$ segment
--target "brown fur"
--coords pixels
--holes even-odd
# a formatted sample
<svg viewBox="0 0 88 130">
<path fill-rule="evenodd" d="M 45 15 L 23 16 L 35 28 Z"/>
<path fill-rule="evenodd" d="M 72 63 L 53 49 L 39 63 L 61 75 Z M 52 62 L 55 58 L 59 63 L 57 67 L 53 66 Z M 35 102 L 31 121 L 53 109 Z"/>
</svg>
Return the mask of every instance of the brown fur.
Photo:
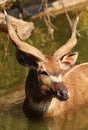
<svg viewBox="0 0 88 130">
<path fill-rule="evenodd" d="M 64 102 L 62 102 L 54 98 L 53 98 L 49 107 L 45 114 L 45 116 L 54 116 L 59 115 L 64 112 L 69 110 L 70 109 L 71 109 L 84 104 L 87 103 L 88 103 L 88 63 L 83 63 L 85 64 L 78 65 L 76 66 L 66 73 L 65 74 L 63 78 L 64 83 L 67 88 L 69 92 L 69 96 L 70 95 L 68 100 Z"/>
</svg>

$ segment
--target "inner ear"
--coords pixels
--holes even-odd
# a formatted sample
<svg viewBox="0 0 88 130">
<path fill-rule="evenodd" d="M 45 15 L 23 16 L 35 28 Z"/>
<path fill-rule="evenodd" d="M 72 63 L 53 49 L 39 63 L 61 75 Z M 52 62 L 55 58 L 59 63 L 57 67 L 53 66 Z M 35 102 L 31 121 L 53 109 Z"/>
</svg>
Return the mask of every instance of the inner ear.
<svg viewBox="0 0 88 130">
<path fill-rule="evenodd" d="M 37 67 L 38 66 L 37 61 L 38 59 L 35 57 L 22 51 L 18 49 L 16 49 L 16 57 L 19 63 L 22 65 L 26 67 L 32 66 Z"/>
<path fill-rule="evenodd" d="M 66 70 L 70 68 L 70 67 L 76 63 L 78 55 L 78 52 L 73 52 L 75 53 L 70 53 L 62 57 L 59 62 L 60 64 L 60 66 L 62 70 Z"/>
</svg>

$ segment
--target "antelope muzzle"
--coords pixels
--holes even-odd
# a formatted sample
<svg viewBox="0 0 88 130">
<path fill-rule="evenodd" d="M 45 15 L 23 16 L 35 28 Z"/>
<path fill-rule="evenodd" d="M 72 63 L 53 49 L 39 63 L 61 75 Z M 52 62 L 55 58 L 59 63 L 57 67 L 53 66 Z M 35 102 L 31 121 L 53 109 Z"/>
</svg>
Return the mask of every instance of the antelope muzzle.
<svg viewBox="0 0 88 130">
<path fill-rule="evenodd" d="M 53 84 L 56 97 L 57 98 L 62 101 L 67 101 L 65 100 L 69 99 L 69 93 L 65 86 L 64 86 L 63 82 L 56 82 Z"/>
</svg>

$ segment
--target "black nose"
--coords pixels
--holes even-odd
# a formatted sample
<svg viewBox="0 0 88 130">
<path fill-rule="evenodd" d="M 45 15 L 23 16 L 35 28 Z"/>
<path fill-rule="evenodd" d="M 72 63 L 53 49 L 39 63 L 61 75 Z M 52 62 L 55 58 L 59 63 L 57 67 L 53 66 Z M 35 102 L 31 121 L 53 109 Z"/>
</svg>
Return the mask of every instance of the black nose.
<svg viewBox="0 0 88 130">
<path fill-rule="evenodd" d="M 58 99 L 62 101 L 64 101 L 68 99 L 69 97 L 69 95 L 67 89 L 66 89 L 59 91 L 57 94 Z"/>
</svg>

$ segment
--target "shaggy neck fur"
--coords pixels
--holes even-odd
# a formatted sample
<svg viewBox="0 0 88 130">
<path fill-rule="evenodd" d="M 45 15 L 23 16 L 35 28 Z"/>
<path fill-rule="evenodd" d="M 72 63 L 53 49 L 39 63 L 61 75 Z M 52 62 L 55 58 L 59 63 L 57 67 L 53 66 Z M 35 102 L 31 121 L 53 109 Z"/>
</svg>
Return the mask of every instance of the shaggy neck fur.
<svg viewBox="0 0 88 130">
<path fill-rule="evenodd" d="M 24 110 L 27 116 L 30 116 L 28 115 L 32 114 L 32 116 L 36 114 L 40 116 L 43 116 L 43 112 L 44 114 L 47 110 L 49 106 L 53 96 L 53 93 L 51 89 L 51 91 L 43 90 L 41 86 L 43 85 L 39 79 L 38 78 L 38 73 L 36 69 L 31 69 L 28 75 L 26 82 L 26 98 L 24 104 Z"/>
</svg>

